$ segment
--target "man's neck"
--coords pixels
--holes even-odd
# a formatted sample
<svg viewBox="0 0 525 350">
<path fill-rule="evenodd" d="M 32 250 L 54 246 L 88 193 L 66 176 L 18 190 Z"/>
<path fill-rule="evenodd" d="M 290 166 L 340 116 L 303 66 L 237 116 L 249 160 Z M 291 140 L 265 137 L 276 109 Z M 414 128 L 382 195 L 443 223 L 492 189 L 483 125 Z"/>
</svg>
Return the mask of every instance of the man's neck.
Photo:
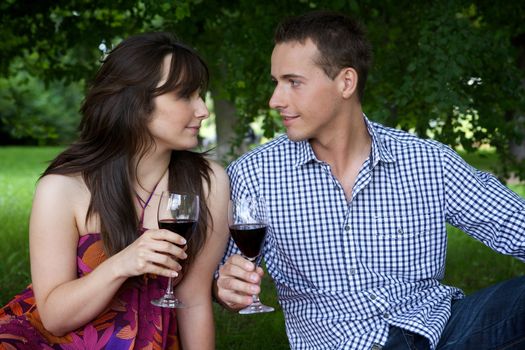
<svg viewBox="0 0 525 350">
<path fill-rule="evenodd" d="M 327 163 L 333 167 L 343 169 L 354 160 L 364 158 L 365 159 L 369 156 L 371 147 L 371 137 L 368 131 L 363 115 L 362 110 L 359 108 L 345 119 L 340 125 L 322 138 L 312 139 L 310 143 L 315 154 L 318 159 Z"/>
<path fill-rule="evenodd" d="M 317 139 L 309 140 L 312 148 L 318 159 L 325 162 L 330 165 L 332 173 L 338 180 L 344 189 L 347 199 L 351 199 L 352 189 L 354 184 L 359 170 L 364 162 L 370 155 L 372 141 L 365 122 L 361 108 L 357 108 L 351 115 L 328 135 L 321 139 Z"/>
</svg>

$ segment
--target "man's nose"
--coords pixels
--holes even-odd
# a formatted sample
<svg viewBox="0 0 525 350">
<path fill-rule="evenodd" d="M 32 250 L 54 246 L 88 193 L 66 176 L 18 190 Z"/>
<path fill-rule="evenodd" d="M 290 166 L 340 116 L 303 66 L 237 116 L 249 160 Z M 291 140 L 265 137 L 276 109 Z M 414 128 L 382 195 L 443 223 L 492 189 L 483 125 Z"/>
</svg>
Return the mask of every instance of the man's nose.
<svg viewBox="0 0 525 350">
<path fill-rule="evenodd" d="M 274 89 L 273 93 L 269 101 L 269 104 L 270 108 L 278 110 L 284 108 L 285 106 L 284 98 L 282 89 L 277 84 Z"/>
</svg>

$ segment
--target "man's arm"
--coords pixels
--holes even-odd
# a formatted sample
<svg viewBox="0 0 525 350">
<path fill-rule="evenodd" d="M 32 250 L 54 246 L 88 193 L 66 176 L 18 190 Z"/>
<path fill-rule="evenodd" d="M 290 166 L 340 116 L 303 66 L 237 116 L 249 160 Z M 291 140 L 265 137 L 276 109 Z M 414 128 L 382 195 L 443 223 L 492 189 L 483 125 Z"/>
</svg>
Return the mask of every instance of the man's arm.
<svg viewBox="0 0 525 350">
<path fill-rule="evenodd" d="M 459 228 L 494 250 L 503 254 L 511 255 L 525 262 L 525 204 L 525 200 L 502 184 L 492 175 L 475 169 L 462 160 L 460 156 L 446 146 L 443 152 L 443 163 L 445 194 L 445 210 L 447 222 Z"/>
</svg>

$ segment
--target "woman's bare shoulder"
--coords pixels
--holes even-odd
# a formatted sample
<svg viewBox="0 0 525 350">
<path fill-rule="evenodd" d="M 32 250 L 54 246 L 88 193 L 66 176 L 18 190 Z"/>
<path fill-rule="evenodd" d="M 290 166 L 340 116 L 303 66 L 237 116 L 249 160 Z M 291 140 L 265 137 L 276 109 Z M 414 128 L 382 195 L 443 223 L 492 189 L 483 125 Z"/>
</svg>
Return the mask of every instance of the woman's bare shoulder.
<svg viewBox="0 0 525 350">
<path fill-rule="evenodd" d="M 89 195 L 89 192 L 81 174 L 69 174 L 65 175 L 59 174 L 49 174 L 44 176 L 37 182 L 36 195 L 48 195 L 57 196 L 63 198 L 74 198 Z"/>
<path fill-rule="evenodd" d="M 80 235 L 89 232 L 90 227 L 86 227 L 85 220 L 90 201 L 90 193 L 81 175 L 79 174 L 64 175 L 56 174 L 50 174 L 41 178 L 38 182 L 33 201 L 31 221 L 36 224 L 35 227 L 39 227 L 48 222 L 50 218 L 53 218 L 54 225 L 61 222 L 60 227 L 67 227 L 71 224 Z"/>
<path fill-rule="evenodd" d="M 208 162 L 211 170 L 211 174 L 215 179 L 215 181 L 222 182 L 229 182 L 227 174 L 223 166 L 216 161 L 208 159 Z"/>
<path fill-rule="evenodd" d="M 74 213 L 75 217 L 86 212 L 90 201 L 90 193 L 81 175 L 79 174 L 64 175 L 58 174 L 50 174 L 44 176 L 38 181 L 33 201 L 33 207 L 43 208 L 44 211 L 51 210 L 65 210 L 63 211 Z"/>
<path fill-rule="evenodd" d="M 230 191 L 230 185 L 228 176 L 226 172 L 222 166 L 218 163 L 214 161 L 210 160 L 209 163 L 211 171 L 210 176 L 210 185 L 209 189 L 205 185 L 204 191 L 209 200 L 213 200 L 221 203 L 225 200 L 229 199 Z"/>
</svg>

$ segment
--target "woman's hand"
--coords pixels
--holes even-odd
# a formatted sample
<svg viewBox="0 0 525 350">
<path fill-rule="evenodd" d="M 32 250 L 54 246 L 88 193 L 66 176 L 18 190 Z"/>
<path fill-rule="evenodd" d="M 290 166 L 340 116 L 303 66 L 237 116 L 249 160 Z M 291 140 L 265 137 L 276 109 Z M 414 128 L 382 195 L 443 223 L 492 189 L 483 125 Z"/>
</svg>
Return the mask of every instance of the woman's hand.
<svg viewBox="0 0 525 350">
<path fill-rule="evenodd" d="M 186 240 L 181 236 L 176 233 L 163 229 L 152 229 L 146 231 L 130 245 L 115 255 L 115 261 L 114 268 L 117 276 L 126 277 L 126 278 L 145 274 L 149 273 L 167 277 L 177 277 L 182 267 L 178 260 L 182 260 L 187 258 L 185 251 Z"/>
</svg>

